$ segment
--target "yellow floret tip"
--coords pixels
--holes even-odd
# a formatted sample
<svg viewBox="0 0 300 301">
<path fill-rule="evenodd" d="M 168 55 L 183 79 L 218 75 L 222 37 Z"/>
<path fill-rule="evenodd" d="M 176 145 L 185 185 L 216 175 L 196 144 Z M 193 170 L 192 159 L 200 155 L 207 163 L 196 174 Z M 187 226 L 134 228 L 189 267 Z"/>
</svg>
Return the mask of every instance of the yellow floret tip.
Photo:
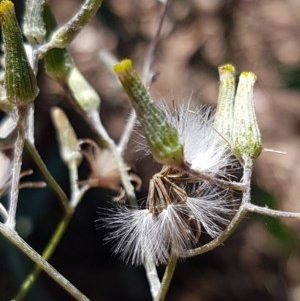
<svg viewBox="0 0 300 301">
<path fill-rule="evenodd" d="M 113 71 L 118 74 L 126 72 L 132 70 L 132 61 L 129 59 L 124 59 L 113 66 Z"/>
<path fill-rule="evenodd" d="M 14 6 L 13 2 L 12 2 L 8 0 L 2 0 L 0 3 L 0 15 L 5 15 L 8 11 L 13 9 L 14 7 Z"/>
<path fill-rule="evenodd" d="M 236 71 L 234 66 L 230 64 L 225 64 L 227 65 L 220 66 L 219 69 L 219 73 L 222 74 L 228 73 L 233 74 L 235 74 L 235 70 Z"/>
<path fill-rule="evenodd" d="M 242 72 L 240 75 L 240 81 L 242 78 L 242 80 L 244 79 L 248 81 L 251 80 L 254 82 L 257 80 L 257 77 L 255 73 L 251 72 Z"/>
</svg>

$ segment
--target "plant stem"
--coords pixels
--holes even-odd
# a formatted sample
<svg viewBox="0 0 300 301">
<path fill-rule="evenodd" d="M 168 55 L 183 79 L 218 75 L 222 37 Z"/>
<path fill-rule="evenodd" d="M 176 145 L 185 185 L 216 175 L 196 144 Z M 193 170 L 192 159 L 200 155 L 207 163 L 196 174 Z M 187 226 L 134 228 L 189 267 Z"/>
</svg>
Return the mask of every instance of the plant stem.
<svg viewBox="0 0 300 301">
<path fill-rule="evenodd" d="M 159 293 L 158 291 L 157 297 L 153 300 L 158 301 L 164 301 L 171 282 L 173 275 L 174 274 L 177 262 L 177 257 L 173 255 L 172 255 L 168 264 L 165 270 L 164 274 L 160 288 Z"/>
<path fill-rule="evenodd" d="M 13 229 L 15 228 L 16 220 L 15 221 L 19 192 L 19 184 L 22 162 L 22 157 L 24 145 L 24 133 L 25 135 L 24 127 L 24 123 L 27 109 L 17 107 L 13 113 L 13 118 L 17 120 L 17 137 L 14 146 L 13 166 L 12 171 L 12 176 L 9 202 L 8 217 L 5 223 L 7 226 Z"/>
<path fill-rule="evenodd" d="M 65 290 L 78 301 L 89 301 L 89 299 L 74 286 L 54 268 L 40 255 L 33 249 L 20 237 L 16 231 L 0 223 L 0 233 L 25 254 L 29 258 L 34 262 L 45 272 L 56 282 Z"/>
<path fill-rule="evenodd" d="M 251 200 L 251 187 L 252 165 L 252 160 L 247 157 L 244 162 L 243 183 L 244 188 L 243 189 L 243 195 L 240 207 L 239 208 L 234 217 L 227 227 L 222 233 L 221 235 L 214 239 L 210 242 L 200 247 L 182 252 L 181 257 L 190 257 L 202 254 L 212 250 L 219 246 L 233 233 L 245 216 L 248 210 L 248 206 Z"/>
<path fill-rule="evenodd" d="M 79 10 L 66 24 L 62 26 L 55 32 L 53 34 L 49 42 L 39 47 L 35 54 L 35 60 L 34 58 L 35 63 L 45 55 L 48 50 L 55 48 L 64 48 L 68 46 L 71 42 L 78 34 L 82 29 L 94 16 L 101 5 L 103 0 L 86 0 Z"/>
<path fill-rule="evenodd" d="M 124 153 L 124 152 L 126 149 L 131 135 L 136 122 L 136 114 L 134 110 L 132 109 L 128 120 L 123 131 L 119 142 L 117 146 L 118 151 L 122 156 Z"/>
<path fill-rule="evenodd" d="M 42 257 L 47 261 L 48 261 L 56 249 L 64 234 L 66 230 L 73 215 L 74 211 L 69 210 L 65 214 L 63 218 L 57 226 L 54 232 L 42 254 Z M 71 196 L 70 207 L 75 209 L 84 194 L 88 189 L 87 185 L 80 190 L 77 185 L 78 175 L 77 164 L 76 160 L 72 160 L 68 166 L 70 174 Z M 32 287 L 39 276 L 42 270 L 40 266 L 36 265 L 34 269 L 25 279 L 21 285 L 18 293 L 12 301 L 21 301 L 27 294 Z"/>
<path fill-rule="evenodd" d="M 75 209 L 78 203 L 81 199 L 80 194 L 81 194 L 80 190 L 78 186 L 78 165 L 76 161 L 77 160 L 72 160 L 68 165 L 70 181 L 71 191 L 70 206 Z"/>
<path fill-rule="evenodd" d="M 48 169 L 41 158 L 36 148 L 33 144 L 28 141 L 25 141 L 25 144 L 26 148 L 34 160 L 41 172 L 45 178 L 49 186 L 51 187 L 58 197 L 62 206 L 64 210 L 64 212 L 69 213 L 67 212 L 72 211 L 72 209 L 69 204 L 69 201 L 67 197 L 64 192 L 56 181 L 52 176 Z"/>
<path fill-rule="evenodd" d="M 99 114 L 97 110 L 92 110 L 87 112 L 88 117 L 93 128 L 97 131 L 98 135 L 104 139 L 107 144 L 108 147 L 114 157 L 120 173 L 122 183 L 130 204 L 136 206 L 136 198 L 133 185 L 130 181 L 123 159 L 114 142 L 110 137 L 100 121 Z"/>
<path fill-rule="evenodd" d="M 161 2 L 160 13 L 159 11 L 158 21 L 158 25 L 154 36 L 149 46 L 147 54 L 145 59 L 143 68 L 142 79 L 143 83 L 147 86 L 151 81 L 152 73 L 151 71 L 155 55 L 161 32 L 166 13 L 167 8 L 168 0 Z"/>
<path fill-rule="evenodd" d="M 246 209 L 250 212 L 256 213 L 273 217 L 293 218 L 295 218 L 300 219 L 300 213 L 298 212 L 288 212 L 277 210 L 271 209 L 267 207 L 263 207 L 248 203 L 246 206 Z"/>
<path fill-rule="evenodd" d="M 41 255 L 44 259 L 44 260 L 48 261 L 52 255 L 60 241 L 66 230 L 73 215 L 72 213 L 67 213 L 57 226 L 45 249 L 44 250 Z M 21 285 L 18 293 L 15 298 L 10 301 L 21 301 L 25 297 L 32 287 L 39 276 L 42 270 L 41 266 L 37 264 L 33 270 L 24 280 Z"/>
<path fill-rule="evenodd" d="M 145 270 L 149 285 L 150 285 L 150 289 L 153 300 L 157 296 L 161 286 L 161 284 L 158 276 L 156 267 L 153 261 L 154 260 L 147 259 L 144 265 Z"/>
</svg>

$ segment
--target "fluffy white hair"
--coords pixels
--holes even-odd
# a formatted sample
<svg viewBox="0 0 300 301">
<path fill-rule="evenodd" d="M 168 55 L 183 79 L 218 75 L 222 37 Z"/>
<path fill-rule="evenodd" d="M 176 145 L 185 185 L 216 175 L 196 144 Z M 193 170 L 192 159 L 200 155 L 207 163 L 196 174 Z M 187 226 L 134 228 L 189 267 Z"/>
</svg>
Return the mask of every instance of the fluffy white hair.
<svg viewBox="0 0 300 301">
<path fill-rule="evenodd" d="M 127 262 L 136 265 L 144 264 L 148 257 L 157 265 L 167 263 L 171 255 L 181 256 L 184 250 L 191 249 L 199 244 L 200 233 L 206 233 L 212 238 L 217 237 L 228 224 L 231 217 L 233 215 L 236 201 L 229 190 L 218 186 L 212 179 L 230 179 L 232 175 L 228 174 L 229 168 L 235 161 L 227 142 L 214 128 L 214 110 L 208 106 L 177 105 L 172 112 L 163 102 L 160 106 L 166 117 L 166 121 L 176 129 L 179 134 L 184 151 L 184 160 L 189 169 L 184 171 L 179 169 L 169 175 L 168 183 L 173 182 L 170 187 L 165 187 L 164 191 L 168 194 L 166 198 L 163 193 L 151 197 L 156 198 L 151 207 L 148 202 L 146 209 L 129 209 L 125 206 L 118 206 L 116 210 L 111 210 L 100 218 L 107 228 L 112 230 L 106 240 L 114 242 L 114 253 L 120 254 L 121 258 Z M 174 185 L 186 194 L 186 198 L 176 197 L 176 190 L 171 191 Z M 168 174 L 161 173 L 161 186 Z M 203 180 L 202 175 L 208 175 L 212 181 Z M 156 210 L 150 210 L 154 206 Z"/>
</svg>

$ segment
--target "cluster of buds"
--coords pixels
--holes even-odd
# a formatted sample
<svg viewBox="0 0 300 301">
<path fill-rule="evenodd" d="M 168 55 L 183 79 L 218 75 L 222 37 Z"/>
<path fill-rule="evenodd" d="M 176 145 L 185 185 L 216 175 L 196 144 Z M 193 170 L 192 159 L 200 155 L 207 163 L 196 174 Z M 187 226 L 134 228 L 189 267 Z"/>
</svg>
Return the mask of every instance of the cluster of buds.
<svg viewBox="0 0 300 301">
<path fill-rule="evenodd" d="M 235 213 L 239 200 L 234 190 L 233 180 L 237 179 L 236 171 L 241 168 L 246 158 L 255 158 L 261 153 L 261 140 L 255 116 L 253 98 L 253 88 L 256 77 L 252 72 L 242 72 L 236 89 L 235 84 L 235 68 L 231 65 L 226 65 L 219 68 L 220 82 L 218 105 L 216 111 L 211 107 L 200 105 L 173 104 L 173 111 L 165 104 L 155 104 L 147 90 L 142 83 L 130 60 L 125 60 L 115 65 L 114 70 L 123 86 L 135 111 L 147 143 L 155 161 L 163 165 L 161 171 L 153 176 L 149 185 L 149 191 L 145 208 L 131 209 L 121 205 L 114 213 L 110 212 L 104 219 L 108 228 L 113 229 L 107 239 L 115 242 L 115 251 L 127 262 L 138 265 L 143 264 L 149 259 L 158 265 L 167 263 L 171 255 L 180 256 L 186 250 L 196 247 L 199 243 L 200 236 L 204 233 L 214 238 L 220 235 Z"/>
</svg>

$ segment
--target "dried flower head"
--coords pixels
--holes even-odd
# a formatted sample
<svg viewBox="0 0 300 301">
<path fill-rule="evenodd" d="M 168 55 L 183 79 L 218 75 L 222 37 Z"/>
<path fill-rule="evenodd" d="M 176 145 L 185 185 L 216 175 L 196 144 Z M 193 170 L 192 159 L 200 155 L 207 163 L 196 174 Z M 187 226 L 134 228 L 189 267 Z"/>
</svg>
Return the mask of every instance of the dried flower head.
<svg viewBox="0 0 300 301">
<path fill-rule="evenodd" d="M 114 252 L 121 255 L 122 259 L 129 263 L 136 265 L 144 264 L 147 259 L 153 260 L 156 265 L 167 263 L 171 255 L 175 255 L 180 257 L 184 250 L 190 249 L 198 245 L 201 233 L 205 233 L 212 237 L 218 236 L 222 230 L 229 222 L 229 218 L 234 212 L 234 206 L 235 202 L 228 191 L 214 187 L 210 184 L 201 181 L 197 178 L 186 173 L 170 167 L 164 167 L 160 173 L 154 175 L 150 183 L 149 192 L 147 200 L 146 208 L 141 210 L 137 209 L 130 210 L 124 206 L 119 206 L 117 212 L 111 212 L 101 219 L 105 221 L 107 227 L 113 230 L 110 234 L 107 239 L 115 242 Z"/>
<path fill-rule="evenodd" d="M 111 211 L 101 219 L 112 231 L 107 239 L 115 242 L 114 252 L 120 255 L 125 261 L 137 265 L 146 263 L 149 259 L 157 265 L 167 263 L 172 255 L 181 257 L 185 252 L 199 245 L 201 234 L 205 233 L 212 238 L 219 236 L 232 218 L 238 205 L 240 196 L 235 190 L 239 185 L 239 179 L 236 171 L 242 167 L 244 155 L 255 159 L 259 154 L 261 149 L 260 136 L 256 121 L 253 100 L 253 87 L 256 76 L 250 72 L 241 74 L 237 90 L 235 88 L 235 68 L 231 65 L 226 65 L 219 68 L 220 80 L 220 88 L 217 112 L 207 106 L 192 107 L 188 105 L 175 105 L 172 111 L 164 102 L 156 108 L 164 118 L 163 122 L 169 126 L 176 134 L 177 144 L 181 146 L 183 151 L 182 164 L 177 165 L 166 161 L 157 161 L 163 164 L 161 171 L 153 176 L 149 185 L 149 191 L 145 208 L 141 209 L 129 209 L 124 206 L 118 208 L 116 212 Z M 136 85 L 130 86 L 131 81 L 126 79 L 133 75 L 135 84 L 136 74 L 129 68 L 130 74 L 125 74 L 125 88 L 131 93 L 136 91 Z M 150 149 L 154 153 L 145 130 L 145 126 L 140 117 L 140 122 Z M 141 102 L 141 93 L 135 93 L 133 98 L 137 103 Z M 144 109 L 142 117 L 152 114 Z M 120 81 L 124 81 L 123 72 Z"/>
<path fill-rule="evenodd" d="M 201 234 L 205 233 L 213 238 L 219 235 L 230 220 L 235 211 L 235 205 L 237 201 L 232 195 L 231 190 L 219 186 L 219 179 L 231 180 L 233 176 L 231 165 L 238 165 L 231 152 L 227 142 L 214 128 L 213 110 L 207 106 L 203 106 L 191 108 L 185 105 L 178 105 L 172 112 L 164 103 L 161 108 L 165 115 L 169 124 L 176 129 L 180 138 L 180 142 L 183 146 L 186 168 L 164 165 L 161 171 L 153 176 L 150 182 L 149 191 L 145 208 L 131 210 L 125 207 L 118 207 L 117 212 L 111 212 L 101 219 L 107 227 L 113 230 L 107 239 L 115 242 L 115 253 L 121 254 L 121 258 L 132 264 L 143 264 L 150 257 L 157 265 L 167 263 L 171 255 L 181 256 L 184 250 L 190 249 L 198 245 Z"/>
<path fill-rule="evenodd" d="M 91 172 L 89 177 L 87 180 L 83 180 L 79 182 L 82 185 L 88 185 L 91 187 L 98 187 L 107 188 L 120 193 L 120 195 L 114 200 L 123 200 L 125 196 L 124 192 L 121 185 L 121 179 L 120 172 L 113 156 L 108 149 L 102 149 L 93 141 L 88 139 L 84 139 L 80 141 L 80 145 L 88 145 L 88 149 L 81 151 L 87 161 L 89 165 Z M 138 176 L 133 173 L 129 173 L 130 177 L 134 183 L 137 191 L 141 188 L 141 180 Z"/>
<path fill-rule="evenodd" d="M 113 157 L 109 150 L 104 149 L 100 149 L 98 145 L 93 141 L 88 139 L 80 140 L 80 145 L 88 145 L 88 148 L 86 150 L 82 150 L 82 153 L 87 161 L 90 167 L 91 173 L 88 179 L 84 181 L 80 181 L 81 184 L 87 184 L 92 187 L 101 187 L 108 188 L 114 191 L 118 192 L 121 188 L 120 184 L 121 182 L 120 177 L 120 173 Z"/>
</svg>

